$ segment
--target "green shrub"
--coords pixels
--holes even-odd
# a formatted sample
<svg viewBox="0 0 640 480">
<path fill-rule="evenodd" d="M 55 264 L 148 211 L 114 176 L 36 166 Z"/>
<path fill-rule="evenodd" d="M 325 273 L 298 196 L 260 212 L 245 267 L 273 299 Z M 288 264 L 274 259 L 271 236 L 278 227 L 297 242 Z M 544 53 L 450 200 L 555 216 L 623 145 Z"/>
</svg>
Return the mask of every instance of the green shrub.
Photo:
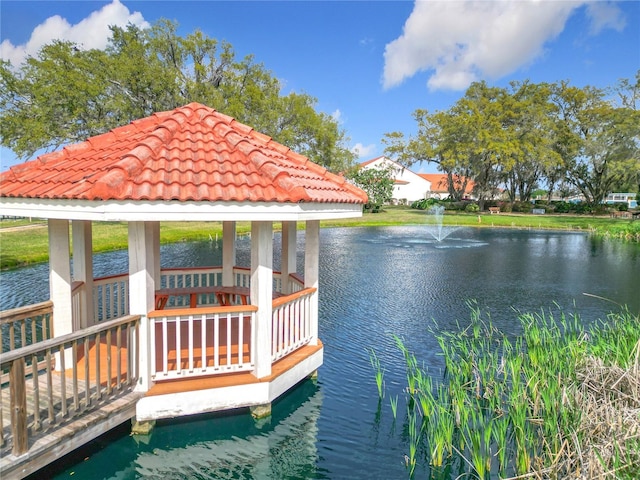
<svg viewBox="0 0 640 480">
<path fill-rule="evenodd" d="M 589 214 L 594 213 L 592 207 L 585 202 L 579 202 L 575 204 L 574 203 L 574 208 L 572 210 L 577 214 Z"/>
<path fill-rule="evenodd" d="M 551 203 L 554 207 L 556 213 L 568 213 L 570 212 L 572 208 L 572 204 L 568 202 L 564 201 L 555 201 Z"/>
<path fill-rule="evenodd" d="M 464 210 L 469 213 L 475 213 L 479 211 L 479 206 L 475 203 L 471 203 L 467 204 Z"/>
<path fill-rule="evenodd" d="M 529 202 L 522 202 L 518 201 L 513 203 L 512 208 L 512 212 L 530 213 L 532 209 L 532 204 Z"/>
<path fill-rule="evenodd" d="M 458 202 L 450 201 L 445 203 L 445 208 L 446 210 L 457 211 L 462 211 L 466 208 L 467 202 L 461 202 L 463 201 Z"/>
<path fill-rule="evenodd" d="M 411 207 L 412 209 L 426 210 L 432 206 L 440 204 L 440 203 L 437 199 L 433 198 L 428 198 L 430 199 L 423 199 L 412 202 Z"/>
</svg>

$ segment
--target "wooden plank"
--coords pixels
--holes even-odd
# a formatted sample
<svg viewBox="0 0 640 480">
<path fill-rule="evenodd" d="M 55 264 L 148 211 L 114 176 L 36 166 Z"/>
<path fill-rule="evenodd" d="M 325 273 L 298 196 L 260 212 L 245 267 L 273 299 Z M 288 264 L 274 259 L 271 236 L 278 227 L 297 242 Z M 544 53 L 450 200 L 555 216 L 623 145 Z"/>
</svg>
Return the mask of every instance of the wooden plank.
<svg viewBox="0 0 640 480">
<path fill-rule="evenodd" d="M 35 316 L 50 314 L 52 313 L 53 302 L 49 301 L 8 310 L 0 311 L 0 324 L 12 323 L 12 322 Z"/>
<path fill-rule="evenodd" d="M 12 454 L 19 455 L 27 451 L 28 447 L 27 416 L 26 404 L 27 402 L 26 393 L 25 370 L 25 363 L 23 358 L 13 361 L 10 372 L 10 392 L 11 430 L 13 438 L 13 447 Z"/>
</svg>

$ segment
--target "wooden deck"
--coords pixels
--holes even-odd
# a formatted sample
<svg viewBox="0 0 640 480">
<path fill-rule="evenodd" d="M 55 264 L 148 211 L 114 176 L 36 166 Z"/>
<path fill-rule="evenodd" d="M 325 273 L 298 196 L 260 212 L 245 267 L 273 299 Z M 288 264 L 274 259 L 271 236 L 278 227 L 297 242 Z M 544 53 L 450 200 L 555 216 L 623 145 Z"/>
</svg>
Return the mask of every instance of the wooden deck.
<svg viewBox="0 0 640 480">
<path fill-rule="evenodd" d="M 76 348 L 74 365 L 63 373 L 55 371 L 55 364 L 52 357 L 48 365 L 44 362 L 39 363 L 39 373 L 34 382 L 33 376 L 27 378 L 26 387 L 29 436 L 29 447 L 27 453 L 17 456 L 11 453 L 11 401 L 8 383 L 3 383 L 0 393 L 2 406 L 2 435 L 4 440 L 0 449 L 0 477 L 5 478 L 23 478 L 115 427 L 135 417 L 137 401 L 146 396 L 153 396 L 272 381 L 321 349 L 323 344 L 303 347 L 273 364 L 271 376 L 258 379 L 249 372 L 242 372 L 157 382 L 146 394 L 133 391 L 133 385 L 129 388 L 121 388 L 129 374 L 127 370 L 127 350 L 124 346 L 124 337 L 119 340 L 114 336 L 102 336 L 99 342 L 87 341 Z M 247 339 L 245 355 L 249 355 Z M 162 359 L 156 358 L 158 364 Z M 175 351 L 171 356 L 175 359 Z"/>
<path fill-rule="evenodd" d="M 105 338 L 97 344 L 93 341 L 78 345 L 75 364 L 63 373 L 56 372 L 53 358 L 39 363 L 38 376 L 29 375 L 26 380 L 27 426 L 29 430 L 28 452 L 17 456 L 12 453 L 11 419 L 12 401 L 8 383 L 3 383 L 0 391 L 2 410 L 2 445 L 0 449 L 0 470 L 2 478 L 23 478 L 135 416 L 135 406 L 142 393 L 133 392 L 133 385 L 122 386 L 128 377 L 127 367 L 127 349 Z"/>
</svg>

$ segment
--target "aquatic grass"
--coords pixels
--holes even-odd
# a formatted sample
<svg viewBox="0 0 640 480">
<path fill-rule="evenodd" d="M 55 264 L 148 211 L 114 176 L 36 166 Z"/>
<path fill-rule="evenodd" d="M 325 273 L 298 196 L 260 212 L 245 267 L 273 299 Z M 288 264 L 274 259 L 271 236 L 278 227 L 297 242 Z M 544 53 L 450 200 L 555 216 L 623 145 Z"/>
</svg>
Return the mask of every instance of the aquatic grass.
<svg viewBox="0 0 640 480">
<path fill-rule="evenodd" d="M 370 362 L 374 370 L 376 384 L 377 386 L 379 397 L 381 400 L 384 396 L 384 370 L 381 366 L 380 360 L 373 349 L 369 349 Z"/>
<path fill-rule="evenodd" d="M 390 397 L 390 405 L 392 412 L 394 420 L 397 418 L 397 411 L 398 399 L 398 395 L 394 396 L 396 397 Z"/>
<path fill-rule="evenodd" d="M 409 470 L 409 476 L 412 477 L 416 468 L 418 447 L 422 436 L 422 428 L 425 423 L 418 421 L 417 414 L 414 409 L 409 409 L 407 414 L 408 418 L 409 451 L 407 463 Z M 420 425 L 418 428 L 418 422 Z"/>
<path fill-rule="evenodd" d="M 507 339 L 473 303 L 472 308 L 471 323 L 455 332 L 433 330 L 444 357 L 445 371 L 441 381 L 436 382 L 426 369 L 419 368 L 417 358 L 395 337 L 407 365 L 407 392 L 410 397 L 409 421 L 410 461 L 414 462 L 420 439 L 415 438 L 418 431 L 423 438 L 432 474 L 458 464 L 462 475 L 481 479 L 490 477 L 493 471 L 503 478 L 513 475 L 541 478 L 564 478 L 582 472 L 587 477 L 631 479 L 640 468 L 640 348 L 640 320 L 624 309 L 586 328 L 576 314 L 543 312 L 519 314 L 523 334 Z"/>
</svg>

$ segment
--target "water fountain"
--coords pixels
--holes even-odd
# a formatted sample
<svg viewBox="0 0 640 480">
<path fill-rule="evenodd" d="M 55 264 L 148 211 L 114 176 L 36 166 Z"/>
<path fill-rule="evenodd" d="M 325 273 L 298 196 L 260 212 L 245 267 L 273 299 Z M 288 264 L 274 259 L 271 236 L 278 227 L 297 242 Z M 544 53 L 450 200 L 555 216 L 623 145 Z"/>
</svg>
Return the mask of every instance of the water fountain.
<svg viewBox="0 0 640 480">
<path fill-rule="evenodd" d="M 441 205 L 434 205 L 427 210 L 427 224 L 428 226 L 427 231 L 437 242 L 441 242 L 445 239 L 452 233 L 460 227 L 443 227 L 443 217 L 445 208 Z"/>
</svg>

